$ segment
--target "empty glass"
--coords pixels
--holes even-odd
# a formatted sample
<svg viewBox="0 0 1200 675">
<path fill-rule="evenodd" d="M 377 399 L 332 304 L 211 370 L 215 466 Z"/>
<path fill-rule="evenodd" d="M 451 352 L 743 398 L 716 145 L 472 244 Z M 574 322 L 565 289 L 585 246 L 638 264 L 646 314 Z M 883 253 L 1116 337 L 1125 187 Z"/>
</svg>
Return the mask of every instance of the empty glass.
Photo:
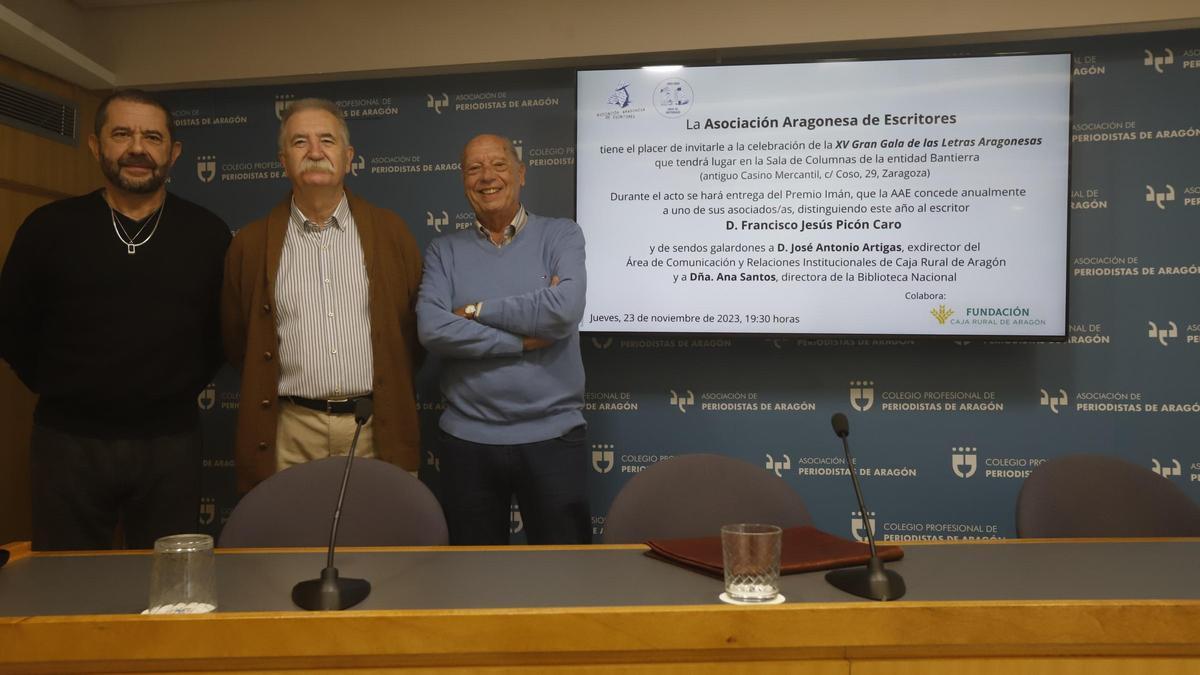
<svg viewBox="0 0 1200 675">
<path fill-rule="evenodd" d="M 779 593 L 779 586 L 781 551 L 781 528 L 773 525 L 759 524 L 732 524 L 722 526 L 721 533 L 725 586 L 725 595 L 729 600 L 739 603 L 763 603 L 775 601 Z"/>
<path fill-rule="evenodd" d="M 205 534 L 179 534 L 160 538 L 155 542 L 153 566 L 151 577 L 148 614 L 204 613 L 214 611 L 217 607 L 213 538 Z"/>
</svg>

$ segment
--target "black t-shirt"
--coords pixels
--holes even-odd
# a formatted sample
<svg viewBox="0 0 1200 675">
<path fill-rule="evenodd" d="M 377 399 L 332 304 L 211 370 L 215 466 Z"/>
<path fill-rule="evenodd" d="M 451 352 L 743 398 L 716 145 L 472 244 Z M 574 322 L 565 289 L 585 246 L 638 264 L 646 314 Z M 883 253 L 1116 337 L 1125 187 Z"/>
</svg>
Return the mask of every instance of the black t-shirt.
<svg viewBox="0 0 1200 675">
<path fill-rule="evenodd" d="M 19 228 L 0 276 L 0 352 L 30 389 L 41 395 L 34 417 L 39 424 L 77 434 L 101 438 L 146 437 L 182 431 L 196 424 L 196 396 L 209 381 L 221 361 L 219 307 L 224 255 L 232 236 L 224 221 L 203 207 L 168 193 L 160 221 L 150 221 L 135 243 L 143 242 L 132 255 L 113 225 L 112 214 L 100 191 L 48 204 L 34 211 Z M 129 236 L 139 228 L 124 220 Z"/>
</svg>

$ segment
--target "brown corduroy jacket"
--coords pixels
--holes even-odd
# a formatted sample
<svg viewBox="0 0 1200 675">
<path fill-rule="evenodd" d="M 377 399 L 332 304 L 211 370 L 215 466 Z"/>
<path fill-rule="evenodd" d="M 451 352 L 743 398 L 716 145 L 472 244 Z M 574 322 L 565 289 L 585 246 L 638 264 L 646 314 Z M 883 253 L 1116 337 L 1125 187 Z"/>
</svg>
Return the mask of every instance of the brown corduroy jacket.
<svg viewBox="0 0 1200 675">
<path fill-rule="evenodd" d="M 291 195 L 273 208 L 267 217 L 251 223 L 237 233 L 227 253 L 221 304 L 222 329 L 225 352 L 230 363 L 241 372 L 240 402 L 234 452 L 239 493 L 247 491 L 276 471 L 275 446 L 280 371 L 277 356 L 279 341 L 275 319 L 275 285 L 290 213 Z M 376 207 L 347 191 L 349 206 L 358 230 L 368 277 L 373 364 L 374 436 L 377 456 L 411 471 L 419 464 L 419 433 L 413 379 L 423 353 L 417 338 L 414 311 L 422 270 L 419 248 L 405 221 L 392 211 Z"/>
</svg>

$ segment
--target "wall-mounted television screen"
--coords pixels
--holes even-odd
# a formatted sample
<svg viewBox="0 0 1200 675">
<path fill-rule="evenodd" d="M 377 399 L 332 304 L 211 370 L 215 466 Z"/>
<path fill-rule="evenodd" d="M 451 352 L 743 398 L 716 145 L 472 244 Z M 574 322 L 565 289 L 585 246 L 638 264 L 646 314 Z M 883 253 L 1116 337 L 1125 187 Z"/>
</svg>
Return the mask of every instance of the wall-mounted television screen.
<svg viewBox="0 0 1200 675">
<path fill-rule="evenodd" d="M 839 335 L 974 336 L 1062 339 L 1066 329 L 1070 86 L 1069 53 L 981 57 L 582 71 L 578 73 L 577 144 L 577 219 L 587 238 L 588 295 L 582 330 L 603 332 L 732 333 Z"/>
</svg>

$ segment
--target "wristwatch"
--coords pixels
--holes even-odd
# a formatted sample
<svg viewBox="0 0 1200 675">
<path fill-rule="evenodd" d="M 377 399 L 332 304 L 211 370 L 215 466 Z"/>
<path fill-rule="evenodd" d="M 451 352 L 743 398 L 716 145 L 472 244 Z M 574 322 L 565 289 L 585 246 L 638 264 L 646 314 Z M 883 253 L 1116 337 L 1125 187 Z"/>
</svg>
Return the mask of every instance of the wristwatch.
<svg viewBox="0 0 1200 675">
<path fill-rule="evenodd" d="M 478 306 L 475 302 L 464 306 L 464 313 L 466 318 L 470 319 L 474 319 L 478 311 Z"/>
</svg>

